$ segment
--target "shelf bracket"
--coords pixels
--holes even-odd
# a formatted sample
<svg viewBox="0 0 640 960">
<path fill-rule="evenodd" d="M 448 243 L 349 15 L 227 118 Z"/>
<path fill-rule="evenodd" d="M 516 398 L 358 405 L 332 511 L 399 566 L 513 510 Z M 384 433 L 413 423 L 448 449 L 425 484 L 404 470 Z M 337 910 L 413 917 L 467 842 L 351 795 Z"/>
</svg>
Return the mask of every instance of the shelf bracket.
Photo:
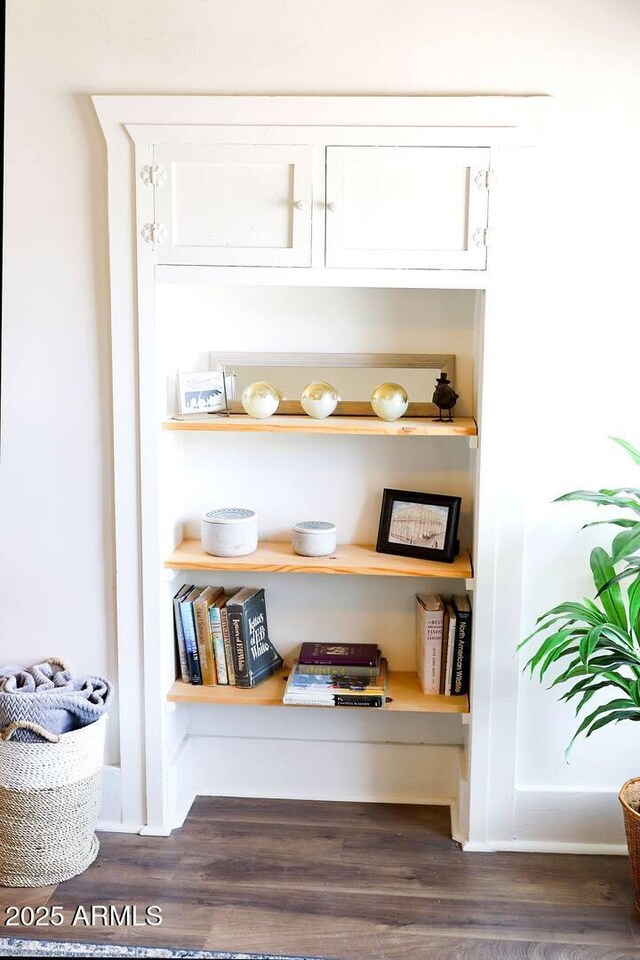
<svg viewBox="0 0 640 960">
<path fill-rule="evenodd" d="M 164 581 L 169 583 L 173 582 L 177 578 L 180 571 L 178 569 L 166 568 L 164 570 Z"/>
<path fill-rule="evenodd" d="M 465 581 L 465 589 L 470 592 L 474 591 L 475 587 L 475 582 L 474 578 L 466 578 Z"/>
<path fill-rule="evenodd" d="M 478 439 L 477 435 L 475 436 L 469 436 L 467 437 L 469 449 L 474 450 L 478 449 Z"/>
</svg>

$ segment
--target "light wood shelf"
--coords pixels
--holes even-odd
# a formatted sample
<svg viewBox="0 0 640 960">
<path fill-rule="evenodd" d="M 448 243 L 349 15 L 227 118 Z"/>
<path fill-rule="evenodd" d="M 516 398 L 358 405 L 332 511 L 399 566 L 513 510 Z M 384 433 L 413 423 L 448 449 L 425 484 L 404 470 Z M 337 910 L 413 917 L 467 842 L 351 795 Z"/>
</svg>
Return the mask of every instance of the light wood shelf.
<svg viewBox="0 0 640 960">
<path fill-rule="evenodd" d="M 449 437 L 453 436 L 476 437 L 478 432 L 475 420 L 471 417 L 459 417 L 450 422 L 439 423 L 428 417 L 401 418 L 397 421 L 387 422 L 375 417 L 333 416 L 319 421 L 307 416 L 276 415 L 262 420 L 235 414 L 227 417 L 219 416 L 208 416 L 200 420 L 180 420 L 168 419 L 162 422 L 162 429 L 184 431 L 242 432 L 305 433 L 344 435 L 407 436 Z"/>
<path fill-rule="evenodd" d="M 211 687 L 191 685 L 176 679 L 167 695 L 168 701 L 178 703 L 195 703 L 261 706 L 281 706 L 285 687 L 285 680 L 291 670 L 285 667 L 253 688 L 249 689 L 240 689 L 234 686 L 220 685 Z M 468 714 L 469 708 L 468 697 L 426 695 L 422 692 L 416 673 L 392 672 L 388 675 L 387 696 L 392 699 L 384 707 L 384 711 L 433 713 Z M 342 708 L 321 708 L 316 709 L 373 709 L 348 707 Z"/>
<path fill-rule="evenodd" d="M 464 551 L 451 563 L 377 553 L 372 545 L 340 544 L 332 556 L 316 558 L 299 556 L 293 551 L 290 542 L 262 541 L 254 553 L 237 558 L 223 558 L 212 556 L 206 553 L 198 539 L 184 539 L 165 561 L 165 568 L 191 570 L 254 571 L 289 573 L 367 575 L 459 579 L 472 579 L 473 573 L 469 551 Z"/>
</svg>

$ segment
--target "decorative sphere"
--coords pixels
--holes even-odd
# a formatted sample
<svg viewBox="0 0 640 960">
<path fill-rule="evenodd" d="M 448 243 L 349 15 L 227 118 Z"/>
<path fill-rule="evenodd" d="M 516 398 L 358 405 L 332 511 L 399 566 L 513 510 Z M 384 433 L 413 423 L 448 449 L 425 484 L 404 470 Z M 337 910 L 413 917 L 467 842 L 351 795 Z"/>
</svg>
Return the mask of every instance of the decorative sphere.
<svg viewBox="0 0 640 960">
<path fill-rule="evenodd" d="M 380 418 L 386 421 L 394 421 L 401 417 L 407 410 L 409 401 L 408 395 L 405 389 L 397 383 L 388 382 L 380 385 L 374 390 L 371 399 L 371 405 L 376 415 Z"/>
<path fill-rule="evenodd" d="M 249 385 L 242 391 L 242 404 L 245 410 L 248 415 L 258 419 L 264 419 L 274 414 L 278 407 L 281 397 L 280 392 L 269 383 L 264 381 L 260 381 Z"/>
<path fill-rule="evenodd" d="M 306 414 L 313 418 L 320 419 L 328 417 L 335 409 L 340 398 L 334 387 L 326 381 L 315 381 L 308 384 L 303 390 L 301 396 L 301 404 Z"/>
</svg>

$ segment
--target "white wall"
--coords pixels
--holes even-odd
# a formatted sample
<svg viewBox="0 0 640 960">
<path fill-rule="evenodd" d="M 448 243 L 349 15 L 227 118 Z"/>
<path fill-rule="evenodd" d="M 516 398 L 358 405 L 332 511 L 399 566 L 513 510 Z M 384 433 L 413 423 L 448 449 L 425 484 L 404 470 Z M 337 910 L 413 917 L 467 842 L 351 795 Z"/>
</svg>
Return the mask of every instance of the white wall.
<svg viewBox="0 0 640 960">
<path fill-rule="evenodd" d="M 575 533 L 585 514 L 579 507 L 549 505 L 555 495 L 573 487 L 634 481 L 632 470 L 605 436 L 619 434 L 639 443 L 637 372 L 640 338 L 636 304 L 640 192 L 638 188 L 640 7 L 635 0 L 423 0 L 308 0 L 185 0 L 181 3 L 156 0 L 9 0 L 7 15 L 6 277 L 3 341 L 1 510 L 0 657 L 29 660 L 53 652 L 68 657 L 76 668 L 114 673 L 110 420 L 104 146 L 87 96 L 91 93 L 314 93 L 389 94 L 550 93 L 555 99 L 555 114 L 534 188 L 544 187 L 539 213 L 541 232 L 530 293 L 539 308 L 537 329 L 524 331 L 517 363 L 528 386 L 528 461 L 522 468 L 528 492 L 523 629 L 557 599 L 588 591 L 587 544 L 596 537 Z M 547 692 L 523 681 L 520 699 L 518 785 L 525 791 L 574 788 L 610 791 L 640 768 L 634 727 L 601 733 L 576 749 L 569 767 L 561 753 L 573 727 L 569 712 Z"/>
</svg>

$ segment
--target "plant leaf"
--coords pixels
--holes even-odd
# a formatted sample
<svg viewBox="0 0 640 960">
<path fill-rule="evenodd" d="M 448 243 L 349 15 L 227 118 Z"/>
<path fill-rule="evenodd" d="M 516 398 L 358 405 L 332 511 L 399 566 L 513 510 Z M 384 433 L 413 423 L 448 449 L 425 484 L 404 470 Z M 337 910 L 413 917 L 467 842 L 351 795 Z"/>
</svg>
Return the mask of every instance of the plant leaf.
<svg viewBox="0 0 640 960">
<path fill-rule="evenodd" d="M 623 580 L 637 573 L 640 573 L 640 560 L 631 559 L 625 569 L 605 583 L 598 591 L 595 598 L 598 598 L 604 591 L 608 590 L 611 586 L 619 583 Z"/>
<path fill-rule="evenodd" d="M 603 624 L 598 624 L 591 629 L 581 640 L 579 646 L 579 655 L 585 667 L 588 667 L 590 658 L 597 646 L 603 630 Z"/>
<path fill-rule="evenodd" d="M 630 630 L 635 632 L 636 641 L 640 642 L 640 576 L 638 576 L 628 589 L 629 616 Z"/>
<path fill-rule="evenodd" d="M 640 503 L 632 500 L 624 499 L 609 494 L 601 493 L 597 491 L 577 490 L 568 493 L 556 498 L 554 502 L 562 502 L 577 501 L 594 503 L 600 506 L 605 506 L 614 505 L 623 508 L 630 509 L 637 513 L 640 513 Z"/>
<path fill-rule="evenodd" d="M 620 711 L 624 713 L 637 711 L 640 716 L 640 711 L 635 705 L 632 700 L 619 698 L 598 707 L 582 721 L 565 751 L 565 757 L 567 756 L 576 738 L 605 714 Z"/>
<path fill-rule="evenodd" d="M 640 721 L 640 710 L 636 709 L 632 709 L 615 711 L 597 721 L 586 733 L 586 737 L 589 737 L 592 733 L 608 724 L 609 723 L 615 721 L 616 723 L 623 719 L 626 719 L 634 721 Z"/>
<path fill-rule="evenodd" d="M 590 562 L 594 582 L 598 590 L 602 589 L 600 600 L 610 620 L 626 631 L 627 627 L 626 611 L 623 603 L 621 590 L 618 584 L 612 584 L 605 588 L 606 584 L 616 575 L 610 557 L 602 547 L 596 547 L 591 551 Z"/>
<path fill-rule="evenodd" d="M 591 607 L 577 602 L 565 602 L 553 608 L 546 613 L 544 617 L 558 615 L 567 619 L 574 620 L 580 620 L 592 626 L 597 624 L 606 622 L 606 616 L 593 603 Z"/>
<path fill-rule="evenodd" d="M 615 537 L 612 544 L 612 555 L 611 559 L 614 566 L 622 560 L 634 555 L 640 551 L 640 522 L 633 528 L 624 530 Z"/>
<path fill-rule="evenodd" d="M 639 522 L 630 518 L 617 518 L 608 520 L 592 521 L 585 524 L 580 528 L 584 530 L 589 527 L 600 525 L 613 524 L 622 527 L 633 527 Z"/>
<path fill-rule="evenodd" d="M 553 634 L 546 639 L 544 641 L 536 652 L 529 660 L 526 664 L 524 669 L 530 668 L 531 675 L 543 659 L 550 653 L 553 655 L 555 648 L 561 646 L 568 638 L 572 638 L 572 630 L 563 630 Z"/>
<path fill-rule="evenodd" d="M 636 464 L 640 465 L 640 452 L 627 441 L 621 438 L 615 437 L 609 437 L 611 439 L 627 451 Z"/>
</svg>

